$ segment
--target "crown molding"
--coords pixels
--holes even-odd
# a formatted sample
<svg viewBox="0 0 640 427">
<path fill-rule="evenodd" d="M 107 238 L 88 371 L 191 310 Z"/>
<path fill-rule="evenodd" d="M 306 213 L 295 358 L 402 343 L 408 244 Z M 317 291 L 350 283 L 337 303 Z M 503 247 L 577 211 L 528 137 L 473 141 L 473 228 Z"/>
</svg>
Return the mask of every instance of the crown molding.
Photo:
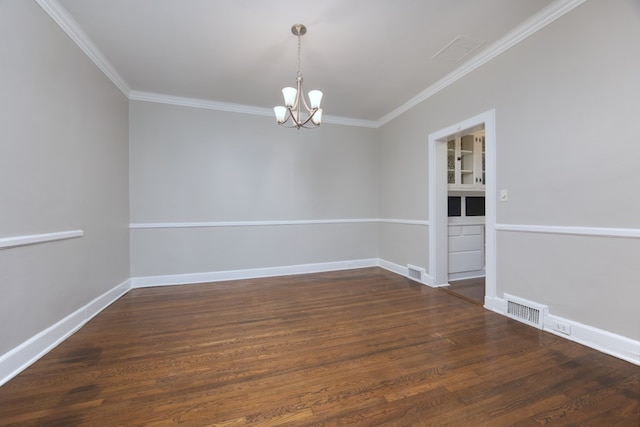
<svg viewBox="0 0 640 427">
<path fill-rule="evenodd" d="M 132 90 L 128 84 L 87 35 L 75 20 L 57 0 L 36 0 L 37 3 L 95 64 L 120 90 L 129 100 L 133 100 L 199 108 L 255 115 L 273 117 L 273 110 L 269 108 L 208 100 Z M 323 115 L 323 123 L 360 127 L 377 128 L 379 124 L 375 121 Z"/>
<path fill-rule="evenodd" d="M 197 108 L 249 114 L 264 116 L 273 116 L 273 110 L 268 108 L 216 101 L 194 98 L 176 96 L 150 92 L 132 90 L 129 93 L 130 100 L 182 106 Z"/>
<path fill-rule="evenodd" d="M 86 34 L 75 20 L 57 0 L 35 0 L 38 4 L 78 46 L 95 64 L 119 89 L 127 97 L 131 89 L 127 83 Z"/>
<path fill-rule="evenodd" d="M 557 0 L 539 12 L 516 27 L 497 41 L 478 53 L 471 59 L 450 73 L 427 88 L 404 104 L 379 119 L 376 123 L 380 127 L 434 95 L 515 45 L 569 12 L 587 0 Z"/>
<path fill-rule="evenodd" d="M 129 100 L 149 102 L 214 110 L 255 115 L 273 117 L 273 109 L 269 108 L 246 105 L 193 98 L 175 96 L 171 95 L 133 90 L 129 92 Z M 327 115 L 323 115 L 323 123 L 327 123 L 350 126 L 375 128 L 378 127 L 375 121 L 356 119 Z"/>
<path fill-rule="evenodd" d="M 424 90 L 404 104 L 377 120 L 369 120 L 323 115 L 323 123 L 370 128 L 378 128 L 431 97 L 484 64 L 585 2 L 587 0 L 556 0 L 541 11 L 518 26 L 494 43 L 483 50 L 449 74 Z M 131 90 L 128 84 L 84 32 L 73 18 L 60 4 L 57 0 L 35 0 L 42 8 L 63 30 L 116 86 L 131 100 L 143 101 L 248 114 L 264 116 L 272 116 L 274 112 L 269 108 L 160 94 Z"/>
</svg>

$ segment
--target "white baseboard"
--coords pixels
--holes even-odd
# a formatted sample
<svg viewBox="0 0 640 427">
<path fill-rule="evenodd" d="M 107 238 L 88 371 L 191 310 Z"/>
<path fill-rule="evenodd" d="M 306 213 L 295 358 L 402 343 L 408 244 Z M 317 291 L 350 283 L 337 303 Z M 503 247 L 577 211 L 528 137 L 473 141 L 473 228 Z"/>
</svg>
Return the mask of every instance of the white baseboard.
<svg viewBox="0 0 640 427">
<path fill-rule="evenodd" d="M 553 334 L 581 344 L 637 365 L 640 365 L 640 341 L 636 341 L 629 338 L 571 320 L 552 315 L 548 315 L 545 319 L 544 330 Z M 572 334 L 568 335 L 553 330 L 551 325 L 555 321 L 559 321 L 570 325 Z"/>
<path fill-rule="evenodd" d="M 558 336 L 578 343 L 634 364 L 640 366 L 640 342 L 629 338 L 571 320 L 550 314 L 548 314 L 544 320 L 543 330 Z M 485 297 L 485 308 L 496 312 L 503 315 L 506 311 L 506 305 L 505 300 L 498 298 L 491 298 Z M 568 335 L 557 331 L 552 328 L 553 322 L 560 322 L 570 326 L 571 333 Z"/>
<path fill-rule="evenodd" d="M 506 303 L 503 299 L 495 297 L 490 297 L 485 295 L 485 301 L 484 308 L 502 314 L 506 311 Z"/>
<path fill-rule="evenodd" d="M 251 269 L 219 271 L 209 272 L 137 277 L 131 278 L 132 288 L 202 283 L 211 282 L 269 277 L 299 274 L 303 274 L 352 269 L 378 266 L 378 259 L 366 259 L 319 263 Z"/>
<path fill-rule="evenodd" d="M 87 304 L 53 325 L 42 331 L 6 353 L 0 356 L 0 386 L 7 382 L 47 353 L 75 332 L 96 315 L 127 292 L 132 287 L 129 279 L 96 298 Z"/>
<path fill-rule="evenodd" d="M 409 274 L 407 266 L 403 266 L 383 259 L 378 259 L 378 266 L 392 272 L 409 278 Z M 431 287 L 435 287 L 433 277 L 426 273 L 423 273 L 421 283 Z"/>
<path fill-rule="evenodd" d="M 408 277 L 408 270 L 406 266 L 402 266 L 382 259 L 366 259 L 321 263 L 254 269 L 232 270 L 212 272 L 192 273 L 167 275 L 134 277 L 131 278 L 132 288 L 136 288 L 190 284 L 268 277 L 298 274 L 303 274 L 371 267 L 378 266 L 387 270 L 403 276 Z M 422 283 L 433 287 L 433 278 L 427 274 L 423 274 Z"/>
</svg>

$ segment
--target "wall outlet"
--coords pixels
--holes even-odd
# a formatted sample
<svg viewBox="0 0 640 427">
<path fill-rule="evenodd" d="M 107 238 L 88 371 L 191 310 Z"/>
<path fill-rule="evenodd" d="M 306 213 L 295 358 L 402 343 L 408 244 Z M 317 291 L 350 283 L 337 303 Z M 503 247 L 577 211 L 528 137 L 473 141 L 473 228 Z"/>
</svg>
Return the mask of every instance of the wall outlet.
<svg viewBox="0 0 640 427">
<path fill-rule="evenodd" d="M 553 321 L 551 326 L 553 330 L 567 335 L 571 335 L 571 326 L 567 323 L 562 322 L 558 321 Z"/>
</svg>

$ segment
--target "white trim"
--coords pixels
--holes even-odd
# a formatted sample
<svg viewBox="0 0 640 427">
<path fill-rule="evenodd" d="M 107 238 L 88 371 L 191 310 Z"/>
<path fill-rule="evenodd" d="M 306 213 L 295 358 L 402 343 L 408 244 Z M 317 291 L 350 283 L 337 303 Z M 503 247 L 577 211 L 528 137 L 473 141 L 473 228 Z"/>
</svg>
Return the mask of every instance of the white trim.
<svg viewBox="0 0 640 427">
<path fill-rule="evenodd" d="M 50 351 L 79 329 L 91 319 L 131 289 L 131 280 L 129 279 L 101 295 L 61 320 L 4 354 L 0 356 L 0 386 L 4 384 Z"/>
<path fill-rule="evenodd" d="M 357 127 L 372 128 L 378 128 L 379 126 L 378 122 L 373 120 L 357 119 L 356 118 L 342 117 L 330 115 L 322 115 L 322 122 L 331 124 Z"/>
<path fill-rule="evenodd" d="M 365 259 L 322 263 L 253 269 L 236 270 L 156 276 L 135 277 L 131 278 L 132 288 L 138 288 L 160 286 L 166 286 L 234 280 L 302 274 L 372 267 L 379 267 L 408 278 L 408 268 L 379 258 Z M 422 283 L 434 288 L 433 278 L 427 274 L 423 274 Z"/>
<path fill-rule="evenodd" d="M 263 116 L 273 116 L 273 109 L 266 108 L 234 103 L 222 102 L 194 98 L 182 97 L 142 91 L 132 90 L 129 94 L 129 99 L 135 101 L 140 101 L 164 104 L 214 110 L 249 114 Z"/>
<path fill-rule="evenodd" d="M 458 133 L 483 126 L 485 134 L 485 148 L 486 181 L 485 190 L 486 207 L 485 220 L 486 268 L 485 295 L 491 297 L 496 295 L 496 236 L 495 232 L 496 212 L 496 138 L 495 109 L 485 112 L 428 135 L 428 157 L 429 219 L 430 223 L 429 236 L 429 274 L 433 279 L 435 285 L 444 286 L 448 285 L 448 228 L 447 203 L 437 202 L 445 200 L 448 190 L 445 171 L 446 163 L 446 142 L 447 138 Z"/>
<path fill-rule="evenodd" d="M 516 27 L 500 39 L 483 50 L 471 59 L 424 90 L 404 104 L 380 118 L 377 122 L 378 127 L 384 125 L 452 84 L 536 32 L 572 10 L 587 0 L 557 0 L 539 12 Z"/>
<path fill-rule="evenodd" d="M 494 227 L 499 231 L 508 231 L 553 234 L 592 236 L 614 237 L 633 238 L 640 238 L 640 229 L 636 228 L 615 228 L 593 227 L 559 226 L 537 225 L 498 224 Z"/>
<path fill-rule="evenodd" d="M 640 342 L 620 335 L 575 321 L 550 314 L 546 314 L 544 321 L 543 330 L 558 336 L 581 344 L 599 351 L 640 366 Z M 508 317 L 504 314 L 507 308 L 505 299 L 495 297 L 491 298 L 485 297 L 485 308 Z M 571 329 L 571 334 L 567 335 L 553 330 L 552 323 L 558 321 L 569 325 Z"/>
<path fill-rule="evenodd" d="M 29 235 L 24 235 L 0 238 L 0 249 L 10 248 L 41 243 L 82 237 L 84 234 L 83 230 L 72 230 L 68 231 L 65 231 L 41 234 Z"/>
<path fill-rule="evenodd" d="M 323 272 L 361 268 L 378 266 L 378 259 L 360 259 L 354 260 L 285 266 L 237 270 L 217 271 L 197 273 L 176 274 L 156 276 L 132 277 L 131 280 L 133 288 L 137 288 L 201 283 L 258 278 Z"/>
<path fill-rule="evenodd" d="M 272 117 L 275 124 L 275 117 L 272 108 L 261 107 L 232 103 L 184 97 L 174 96 L 156 93 L 133 90 L 129 94 L 129 100 L 140 101 L 205 109 Z M 368 120 L 348 118 L 329 115 L 323 115 L 322 119 L 324 123 L 361 127 L 374 128 L 378 127 L 377 122 Z"/>
<path fill-rule="evenodd" d="M 115 68 L 86 34 L 75 20 L 57 0 L 35 0 L 41 7 L 76 44 L 87 56 L 119 89 L 127 97 L 130 92 L 130 88 L 126 81 L 123 79 Z"/>
<path fill-rule="evenodd" d="M 378 266 L 389 271 L 402 276 L 409 278 L 408 270 L 408 266 L 404 266 L 382 259 L 378 259 Z M 423 273 L 421 283 L 431 287 L 435 287 L 433 277 L 426 273 Z M 423 269 L 423 267 L 419 267 L 417 268 Z M 414 280 L 413 278 L 409 280 Z"/>
<path fill-rule="evenodd" d="M 201 222 L 187 222 L 165 223 L 130 223 L 130 229 L 147 229 L 170 228 L 200 228 L 223 227 L 242 227 L 265 226 L 280 226 L 303 225 L 328 224 L 361 223 L 375 223 L 379 221 L 377 218 L 359 218 L 355 219 L 337 219 L 315 220 L 284 220 L 262 221 L 223 221 Z"/>
<path fill-rule="evenodd" d="M 381 223 L 403 224 L 406 225 L 415 225 L 426 226 L 430 225 L 428 220 L 419 220 L 397 219 L 392 219 L 382 218 L 377 220 Z"/>
<path fill-rule="evenodd" d="M 506 300 L 502 299 L 495 296 L 491 296 L 485 295 L 484 302 L 484 308 L 497 313 L 502 314 L 506 311 Z"/>
<path fill-rule="evenodd" d="M 640 341 L 635 340 L 600 329 L 574 321 L 553 315 L 546 315 L 544 323 L 543 330 L 553 334 L 584 345 L 610 355 L 640 366 Z M 552 324 L 557 321 L 568 324 L 571 328 L 571 334 L 567 335 L 554 330 Z"/>
</svg>

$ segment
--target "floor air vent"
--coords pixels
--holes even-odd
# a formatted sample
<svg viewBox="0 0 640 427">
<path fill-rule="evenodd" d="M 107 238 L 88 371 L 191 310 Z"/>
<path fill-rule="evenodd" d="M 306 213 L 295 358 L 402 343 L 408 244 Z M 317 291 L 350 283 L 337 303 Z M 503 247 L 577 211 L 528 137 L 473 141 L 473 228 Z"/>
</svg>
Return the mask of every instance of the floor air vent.
<svg viewBox="0 0 640 427">
<path fill-rule="evenodd" d="M 548 307 L 543 305 L 522 299 L 508 294 L 504 294 L 506 305 L 506 315 L 514 319 L 535 327 L 539 329 L 543 329 L 544 319 L 548 312 Z"/>
<path fill-rule="evenodd" d="M 423 274 L 427 271 L 423 268 L 422 268 L 408 264 L 407 267 L 408 273 L 408 277 L 411 279 L 419 282 L 422 283 Z"/>
</svg>

